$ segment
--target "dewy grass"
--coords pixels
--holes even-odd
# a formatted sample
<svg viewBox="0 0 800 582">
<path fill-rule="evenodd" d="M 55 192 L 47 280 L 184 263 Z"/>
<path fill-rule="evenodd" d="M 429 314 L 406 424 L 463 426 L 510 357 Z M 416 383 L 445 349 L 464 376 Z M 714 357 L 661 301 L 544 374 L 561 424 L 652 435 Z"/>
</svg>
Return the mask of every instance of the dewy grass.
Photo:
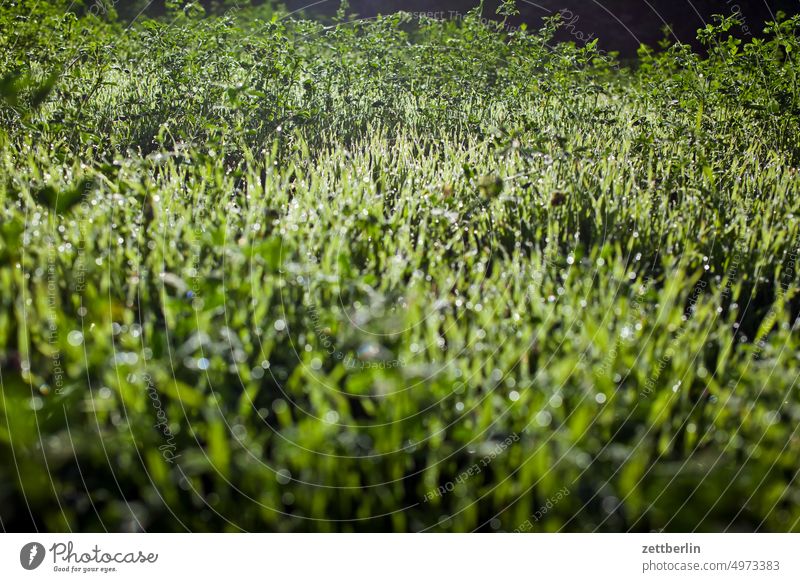
<svg viewBox="0 0 800 582">
<path fill-rule="evenodd" d="M 555 20 L 538 32 L 507 32 L 472 16 L 451 22 L 397 16 L 325 26 L 241 8 L 220 17 L 178 12 L 163 21 L 139 20 L 126 30 L 109 16 L 68 12 L 65 2 L 6 2 L 0 10 L 0 209 L 0 504 L 4 529 L 95 530 L 441 531 L 800 530 L 798 354 L 799 146 L 798 19 L 781 20 L 746 45 L 727 37 L 730 18 L 701 32 L 709 55 L 700 57 L 681 44 L 657 53 L 643 48 L 636 63 L 625 67 L 594 46 L 550 45 Z M 492 462 L 460 478 L 489 454 Z"/>
</svg>

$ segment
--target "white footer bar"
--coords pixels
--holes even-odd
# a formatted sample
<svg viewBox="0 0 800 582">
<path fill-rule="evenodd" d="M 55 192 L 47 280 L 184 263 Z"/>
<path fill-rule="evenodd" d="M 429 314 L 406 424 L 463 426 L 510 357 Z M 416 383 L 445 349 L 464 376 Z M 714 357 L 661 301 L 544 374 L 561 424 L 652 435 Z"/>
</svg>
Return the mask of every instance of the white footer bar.
<svg viewBox="0 0 800 582">
<path fill-rule="evenodd" d="M 0 580 L 104 580 L 115 581 L 166 580 L 171 576 L 201 576 L 200 580 L 228 579 L 232 576 L 264 576 L 258 579 L 341 582 L 424 582 L 430 580 L 487 581 L 498 580 L 711 580 L 716 581 L 739 580 L 800 581 L 800 536 L 788 534 L 460 534 L 92 534 L 4 534 L 0 536 Z"/>
</svg>

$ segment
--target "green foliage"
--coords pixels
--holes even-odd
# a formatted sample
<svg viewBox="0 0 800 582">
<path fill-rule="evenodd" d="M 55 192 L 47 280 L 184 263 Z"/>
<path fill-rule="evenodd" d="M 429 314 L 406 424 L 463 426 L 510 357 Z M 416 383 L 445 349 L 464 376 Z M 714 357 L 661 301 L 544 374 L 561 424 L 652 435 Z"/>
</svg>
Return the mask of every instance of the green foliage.
<svg viewBox="0 0 800 582">
<path fill-rule="evenodd" d="M 497 14 L 505 17 L 517 15 L 520 13 L 516 5 L 516 0 L 502 0 L 496 11 Z"/>
<path fill-rule="evenodd" d="M 5 528 L 92 530 L 515 530 L 551 499 L 560 500 L 533 525 L 536 531 L 798 529 L 798 394 L 798 156 L 797 19 L 780 20 L 747 45 L 728 37 L 730 18 L 701 31 L 707 58 L 678 43 L 659 52 L 643 48 L 635 67 L 625 67 L 592 44 L 549 46 L 559 20 L 534 33 L 481 24 L 478 12 L 460 21 L 413 20 L 408 13 L 345 23 L 346 1 L 335 26 L 278 17 L 266 9 L 241 8 L 202 18 L 194 3 L 179 2 L 166 20 L 141 19 L 128 28 L 88 10 L 67 13 L 69 2 L 16 2 L 0 7 L 0 382 L 0 513 Z M 477 462 L 482 471 L 460 479 Z M 457 481 L 451 492 L 429 494 Z"/>
</svg>

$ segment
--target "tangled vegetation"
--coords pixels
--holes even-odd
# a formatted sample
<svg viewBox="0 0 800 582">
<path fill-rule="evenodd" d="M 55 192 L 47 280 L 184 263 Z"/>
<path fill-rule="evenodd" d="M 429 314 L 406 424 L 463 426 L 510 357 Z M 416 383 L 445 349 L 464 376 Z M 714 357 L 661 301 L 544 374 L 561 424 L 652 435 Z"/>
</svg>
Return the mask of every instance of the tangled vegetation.
<svg viewBox="0 0 800 582">
<path fill-rule="evenodd" d="M 699 32 L 708 52 L 700 56 L 681 43 L 641 50 L 635 62 L 622 62 L 591 44 L 550 43 L 558 18 L 538 32 L 488 24 L 475 12 L 454 22 L 405 15 L 325 23 L 285 18 L 267 8 L 239 8 L 207 16 L 194 5 L 126 26 L 96 4 L 16 0 L 0 6 L 0 513 L 3 528 L 84 531 L 497 531 L 800 530 L 800 445 L 798 252 L 800 248 L 798 18 L 781 18 L 747 45 L 728 35 L 734 19 L 721 19 Z"/>
</svg>

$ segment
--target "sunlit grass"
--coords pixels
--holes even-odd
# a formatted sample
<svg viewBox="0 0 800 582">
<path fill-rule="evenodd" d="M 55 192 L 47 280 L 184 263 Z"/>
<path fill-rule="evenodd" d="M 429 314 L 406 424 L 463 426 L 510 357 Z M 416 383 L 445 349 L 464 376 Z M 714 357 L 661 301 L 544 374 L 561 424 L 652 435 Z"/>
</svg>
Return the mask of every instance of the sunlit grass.
<svg viewBox="0 0 800 582">
<path fill-rule="evenodd" d="M 517 529 L 558 494 L 559 502 L 534 524 L 534 530 L 798 529 L 798 334 L 798 161 L 797 19 L 776 26 L 767 39 L 744 47 L 726 42 L 721 25 L 705 59 L 678 45 L 627 69 L 589 47 L 547 46 L 554 22 L 538 34 L 497 32 L 473 20 L 419 23 L 400 16 L 334 27 L 284 20 L 258 22 L 253 14 L 139 23 L 127 32 L 96 19 L 65 16 L 63 5 L 2 7 L 0 182 L 0 366 L 0 502 L 4 527 L 88 530 L 505 530 Z"/>
</svg>

